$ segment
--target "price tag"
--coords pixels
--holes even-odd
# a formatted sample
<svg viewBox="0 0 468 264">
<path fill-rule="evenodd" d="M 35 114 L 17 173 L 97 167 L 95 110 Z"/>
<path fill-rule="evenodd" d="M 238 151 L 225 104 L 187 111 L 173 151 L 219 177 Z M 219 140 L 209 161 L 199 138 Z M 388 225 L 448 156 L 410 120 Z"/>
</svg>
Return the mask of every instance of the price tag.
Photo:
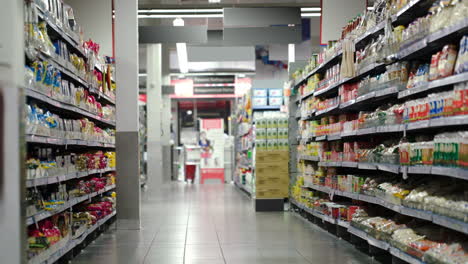
<svg viewBox="0 0 468 264">
<path fill-rule="evenodd" d="M 402 178 L 405 180 L 409 179 L 408 178 L 408 168 L 405 166 L 401 168 L 402 172 Z"/>
</svg>

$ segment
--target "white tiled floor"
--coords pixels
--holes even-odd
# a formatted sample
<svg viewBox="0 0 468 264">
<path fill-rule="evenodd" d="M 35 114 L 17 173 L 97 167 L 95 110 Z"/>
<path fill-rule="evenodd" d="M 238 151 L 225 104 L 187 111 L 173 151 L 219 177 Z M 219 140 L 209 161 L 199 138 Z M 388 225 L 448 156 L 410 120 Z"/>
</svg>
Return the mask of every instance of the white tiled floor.
<svg viewBox="0 0 468 264">
<path fill-rule="evenodd" d="M 154 264 L 177 264 L 181 263 L 192 264 L 251 264 L 260 263 L 277 264 L 344 263 L 349 264 L 372 263 L 372 259 L 357 250 L 347 242 L 339 240 L 319 228 L 314 226 L 293 213 L 255 213 L 252 202 L 232 185 L 188 185 L 181 183 L 172 183 L 163 186 L 159 189 L 145 192 L 142 197 L 142 229 L 138 231 L 128 231 L 111 229 L 101 236 L 72 261 L 72 263 L 95 264 L 107 263 L 130 264 L 137 263 Z"/>
</svg>

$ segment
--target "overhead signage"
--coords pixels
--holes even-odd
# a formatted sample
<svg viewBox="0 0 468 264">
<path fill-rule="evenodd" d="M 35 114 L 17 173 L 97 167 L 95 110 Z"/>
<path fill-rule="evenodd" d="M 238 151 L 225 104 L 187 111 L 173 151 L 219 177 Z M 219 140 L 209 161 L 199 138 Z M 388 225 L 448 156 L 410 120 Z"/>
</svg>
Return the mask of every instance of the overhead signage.
<svg viewBox="0 0 468 264">
<path fill-rule="evenodd" d="M 196 76 L 192 78 L 195 86 L 198 84 L 234 84 L 235 82 L 235 76 L 233 75 L 222 75 L 216 76 L 218 75 L 215 75 L 211 76 Z"/>
<path fill-rule="evenodd" d="M 235 86 L 233 85 L 229 85 L 231 86 L 194 86 L 193 89 L 194 94 L 234 94 L 235 92 Z"/>
</svg>

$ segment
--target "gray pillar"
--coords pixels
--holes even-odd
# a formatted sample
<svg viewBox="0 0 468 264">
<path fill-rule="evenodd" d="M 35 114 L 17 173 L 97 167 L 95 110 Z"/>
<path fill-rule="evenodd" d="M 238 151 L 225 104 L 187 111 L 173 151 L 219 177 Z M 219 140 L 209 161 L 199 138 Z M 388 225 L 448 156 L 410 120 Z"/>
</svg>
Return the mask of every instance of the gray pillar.
<svg viewBox="0 0 468 264">
<path fill-rule="evenodd" d="M 138 88 L 138 20 L 137 16 L 138 4 L 137 0 L 115 0 L 115 28 L 116 72 L 117 94 L 117 131 L 116 135 L 117 167 L 117 228 L 122 229 L 140 229 L 140 181 L 139 158 L 139 136 L 138 131 L 139 127 Z"/>
<path fill-rule="evenodd" d="M 148 187 L 152 189 L 158 188 L 163 182 L 162 142 L 161 112 L 162 106 L 162 89 L 162 51 L 161 44 L 148 44 L 147 49 L 147 150 L 148 160 L 147 164 L 148 172 Z"/>
<path fill-rule="evenodd" d="M 24 143 L 23 139 L 24 132 L 21 126 L 22 118 L 21 111 L 24 104 L 24 99 L 21 95 L 21 87 L 23 86 L 24 72 L 23 21 L 23 9 L 24 1 L 19 0 L 3 1 L 0 10 L 0 52 L 0 158 L 0 232 L 4 235 L 0 235 L 0 254 L 2 263 L 25 263 L 26 235 L 25 218 L 23 202 L 24 198 L 23 186 L 25 177 L 23 168 L 24 160 L 23 149 Z"/>
<path fill-rule="evenodd" d="M 161 132 L 162 156 L 163 172 L 162 178 L 163 182 L 167 182 L 171 181 L 171 154 L 170 133 L 171 111 L 171 100 L 167 92 L 162 90 L 161 119 Z M 170 50 L 171 46 L 168 44 L 162 44 L 161 62 L 162 86 L 170 85 Z"/>
</svg>

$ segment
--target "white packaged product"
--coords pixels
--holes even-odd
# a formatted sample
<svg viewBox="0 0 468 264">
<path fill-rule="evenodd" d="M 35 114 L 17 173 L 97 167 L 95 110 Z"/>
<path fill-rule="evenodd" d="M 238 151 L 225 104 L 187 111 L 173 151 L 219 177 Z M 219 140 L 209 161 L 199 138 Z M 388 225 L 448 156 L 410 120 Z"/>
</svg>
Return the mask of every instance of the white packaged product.
<svg viewBox="0 0 468 264">
<path fill-rule="evenodd" d="M 269 151 L 273 151 L 278 150 L 278 140 L 276 139 L 269 139 L 271 140 L 267 140 L 267 150 Z"/>
<path fill-rule="evenodd" d="M 278 128 L 278 119 L 275 117 L 268 117 L 267 120 L 267 128 Z"/>
<path fill-rule="evenodd" d="M 265 97 L 252 97 L 252 105 L 255 106 L 267 106 L 268 104 L 267 99 L 269 98 Z"/>
<path fill-rule="evenodd" d="M 254 88 L 252 92 L 253 97 L 267 97 L 268 95 L 268 90 L 263 88 Z"/>
<path fill-rule="evenodd" d="M 278 106 L 283 104 L 283 97 L 269 97 L 268 100 L 268 104 L 271 106 Z"/>
<path fill-rule="evenodd" d="M 257 129 L 261 128 L 260 129 L 264 128 L 265 130 L 267 127 L 267 119 L 263 117 L 255 119 L 256 127 Z"/>
<path fill-rule="evenodd" d="M 279 139 L 278 142 L 278 150 L 280 150 L 287 151 L 289 148 L 289 141 L 286 139 Z"/>
<path fill-rule="evenodd" d="M 263 140 L 267 139 L 267 129 L 265 128 L 258 128 L 255 130 L 256 134 L 256 139 L 260 139 L 259 140 L 263 139 Z"/>
<path fill-rule="evenodd" d="M 288 129 L 286 128 L 278 128 L 278 139 L 288 139 Z"/>
<path fill-rule="evenodd" d="M 263 151 L 267 150 L 267 141 L 265 140 L 256 140 L 255 143 L 257 151 Z"/>
<path fill-rule="evenodd" d="M 268 92 L 269 97 L 282 97 L 283 95 L 283 90 L 280 88 L 271 88 L 268 90 L 269 94 Z"/>
<path fill-rule="evenodd" d="M 267 128 L 267 138 L 268 140 L 273 139 L 278 139 L 278 129 L 276 128 Z"/>
</svg>

